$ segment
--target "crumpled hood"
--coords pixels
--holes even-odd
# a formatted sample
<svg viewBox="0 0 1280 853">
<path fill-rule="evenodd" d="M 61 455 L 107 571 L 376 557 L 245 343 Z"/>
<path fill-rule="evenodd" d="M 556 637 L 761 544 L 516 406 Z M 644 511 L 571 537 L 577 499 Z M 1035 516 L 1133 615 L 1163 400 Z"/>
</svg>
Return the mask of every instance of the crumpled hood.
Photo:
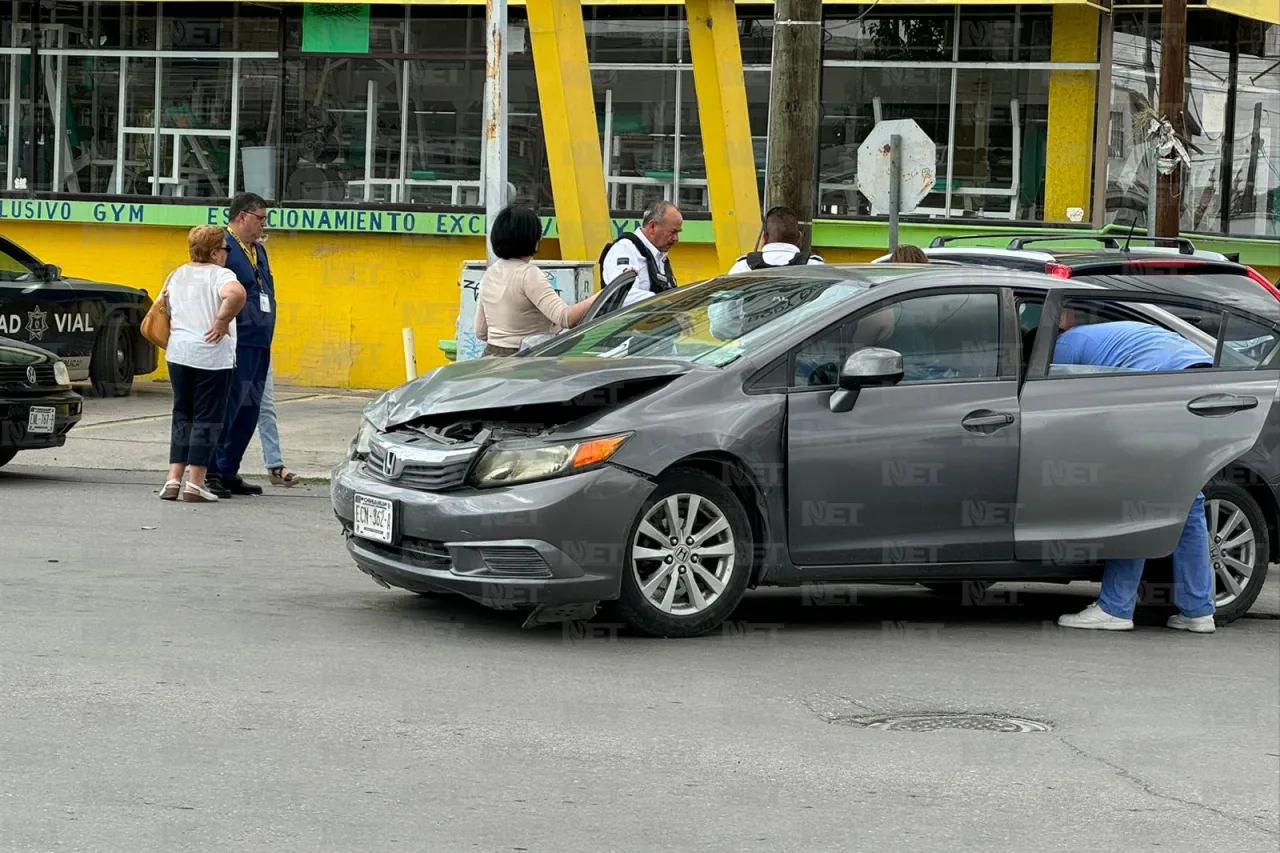
<svg viewBox="0 0 1280 853">
<path fill-rule="evenodd" d="M 695 369 L 694 365 L 664 359 L 579 357 L 575 358 L 493 358 L 464 361 L 441 367 L 385 393 L 365 407 L 364 414 L 378 430 L 384 430 L 427 416 L 498 409 L 520 406 L 562 403 L 597 389 L 621 382 L 683 375 Z"/>
</svg>

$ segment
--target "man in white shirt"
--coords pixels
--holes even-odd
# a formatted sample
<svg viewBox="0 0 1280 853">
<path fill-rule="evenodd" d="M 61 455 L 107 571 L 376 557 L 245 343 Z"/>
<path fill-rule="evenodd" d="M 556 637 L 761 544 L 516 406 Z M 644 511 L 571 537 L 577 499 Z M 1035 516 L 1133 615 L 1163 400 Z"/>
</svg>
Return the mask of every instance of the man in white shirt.
<svg viewBox="0 0 1280 853">
<path fill-rule="evenodd" d="M 767 211 L 762 230 L 765 245 L 758 251 L 744 255 L 729 269 L 729 274 L 745 273 L 751 270 L 772 267 L 810 265 L 820 265 L 825 263 L 820 256 L 801 252 L 799 246 L 803 238 L 795 212 L 788 207 L 778 206 Z"/>
<path fill-rule="evenodd" d="M 629 270 L 636 272 L 636 278 L 623 302 L 624 307 L 677 286 L 668 253 L 679 240 L 684 217 L 674 204 L 665 200 L 657 203 L 645 212 L 641 225 L 633 232 L 623 235 L 610 246 L 601 258 L 601 288 L 607 286 L 621 274 Z"/>
</svg>

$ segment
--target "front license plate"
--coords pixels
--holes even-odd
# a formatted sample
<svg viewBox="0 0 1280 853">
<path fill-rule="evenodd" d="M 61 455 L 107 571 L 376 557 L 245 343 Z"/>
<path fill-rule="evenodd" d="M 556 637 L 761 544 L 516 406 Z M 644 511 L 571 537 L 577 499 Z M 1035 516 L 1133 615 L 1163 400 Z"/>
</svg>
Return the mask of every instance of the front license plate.
<svg viewBox="0 0 1280 853">
<path fill-rule="evenodd" d="M 389 544 L 392 542 L 394 513 L 392 500 L 356 494 L 354 498 L 354 521 L 353 526 L 355 535 L 372 540 Z"/>
<path fill-rule="evenodd" d="M 56 409 L 52 407 L 30 407 L 27 429 L 28 433 L 41 434 L 51 434 L 54 430 Z"/>
</svg>

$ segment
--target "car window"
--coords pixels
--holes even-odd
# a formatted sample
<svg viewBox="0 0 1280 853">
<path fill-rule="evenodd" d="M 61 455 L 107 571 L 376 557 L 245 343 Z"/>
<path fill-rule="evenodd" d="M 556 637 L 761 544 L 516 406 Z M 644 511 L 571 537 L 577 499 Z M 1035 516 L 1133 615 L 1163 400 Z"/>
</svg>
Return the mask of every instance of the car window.
<svg viewBox="0 0 1280 853">
<path fill-rule="evenodd" d="M 12 281 L 27 280 L 31 273 L 27 265 L 23 263 L 0 248 L 0 281 Z"/>
<path fill-rule="evenodd" d="M 719 367 L 737 358 L 755 353 L 791 330 L 813 324 L 869 289 L 868 277 L 832 280 L 798 276 L 770 278 L 736 276 L 690 285 L 647 298 L 613 312 L 584 327 L 561 334 L 539 355 L 611 358 L 645 357 L 674 359 Z"/>
<path fill-rule="evenodd" d="M 1049 376 L 1125 374 L 1179 368 L 1160 364 L 1187 366 L 1195 364 L 1202 369 L 1251 369 L 1262 365 L 1280 347 L 1280 335 L 1268 326 L 1229 311 L 1222 352 L 1215 362 L 1220 319 L 1207 329 L 1186 321 L 1180 313 L 1185 307 L 1161 302 L 1155 294 L 1151 302 L 1109 301 L 1105 299 L 1069 300 L 1063 310 L 1070 310 L 1070 324 L 1076 327 L 1105 326 L 1086 336 L 1057 334 Z M 1028 328 L 1033 312 L 1037 321 L 1043 305 L 1028 300 L 1019 306 L 1024 366 L 1027 362 L 1036 334 L 1035 327 Z M 1171 363 L 1163 360 L 1169 347 L 1181 351 Z M 1177 338 L 1159 338 L 1159 332 L 1173 332 Z M 1149 327 L 1157 334 L 1147 334 L 1142 327 Z"/>
<path fill-rule="evenodd" d="M 862 314 L 810 340 L 796 350 L 792 386 L 828 386 L 836 384 L 841 366 L 854 351 L 867 346 L 885 347 L 902 353 L 904 369 L 903 383 L 970 380 L 996 377 L 999 373 L 1000 337 L 999 300 L 995 293 L 954 292 L 906 298 Z"/>
</svg>

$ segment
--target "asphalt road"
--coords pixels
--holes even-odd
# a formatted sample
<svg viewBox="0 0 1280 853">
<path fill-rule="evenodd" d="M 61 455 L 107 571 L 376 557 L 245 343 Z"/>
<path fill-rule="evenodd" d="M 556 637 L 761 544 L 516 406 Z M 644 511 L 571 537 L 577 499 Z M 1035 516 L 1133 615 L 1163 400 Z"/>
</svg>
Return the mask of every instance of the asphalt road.
<svg viewBox="0 0 1280 853">
<path fill-rule="evenodd" d="M 322 485 L 208 506 L 160 503 L 154 478 L 117 472 L 16 469 L 0 472 L 0 851 L 17 851 L 466 851 L 983 851 L 1275 851 L 1280 845 L 1280 581 L 1274 570 L 1256 614 L 1210 636 L 1190 636 L 1148 623 L 1129 635 L 1063 631 L 1052 620 L 1087 603 L 1095 587 L 1016 587 L 979 606 L 945 605 L 920 588 L 842 588 L 825 591 L 826 607 L 794 592 L 755 592 L 723 633 L 688 642 L 629 637 L 606 623 L 523 630 L 514 616 L 382 589 L 356 570 L 345 554 Z M 1046 732 L 886 731 L 858 726 L 855 718 L 886 712 L 1009 713 L 1049 724 Z"/>
</svg>

